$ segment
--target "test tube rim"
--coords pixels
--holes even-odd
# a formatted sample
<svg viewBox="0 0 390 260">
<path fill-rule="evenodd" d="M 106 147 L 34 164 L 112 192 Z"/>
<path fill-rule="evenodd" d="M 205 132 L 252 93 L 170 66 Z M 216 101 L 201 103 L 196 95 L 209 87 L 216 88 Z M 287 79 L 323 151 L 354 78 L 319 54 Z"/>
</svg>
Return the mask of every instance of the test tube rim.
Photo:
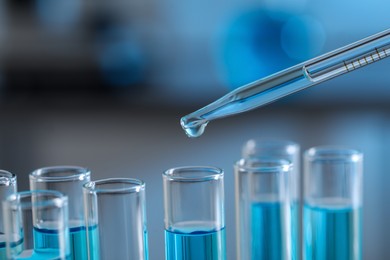
<svg viewBox="0 0 390 260">
<path fill-rule="evenodd" d="M 251 157 L 255 156 L 259 152 L 257 151 L 267 150 L 271 148 L 280 147 L 284 147 L 287 152 L 288 150 L 288 154 L 295 152 L 298 152 L 300 149 L 300 145 L 296 142 L 290 140 L 284 139 L 270 139 L 256 138 L 252 138 L 248 140 L 247 140 L 242 147 L 242 156 L 247 157 Z M 247 145 L 251 145 L 250 149 Z M 291 147 L 295 149 L 293 149 L 289 148 Z M 246 151 L 248 151 L 249 149 L 250 153 Z M 265 146 L 266 148 L 263 147 Z"/>
<path fill-rule="evenodd" d="M 89 192 L 89 193 L 102 194 L 119 194 L 134 193 L 138 193 L 144 190 L 146 185 L 144 181 L 139 179 L 133 178 L 105 178 L 107 179 L 102 179 L 88 182 L 83 185 L 83 188 Z M 115 183 L 128 184 L 132 185 L 128 187 L 114 188 L 96 188 L 97 185 L 114 184 Z"/>
<path fill-rule="evenodd" d="M 344 146 L 328 145 L 324 145 L 322 146 L 318 146 L 312 147 L 308 149 L 304 152 L 304 157 L 307 162 L 355 162 L 362 161 L 363 157 L 363 154 L 360 150 Z"/>
<path fill-rule="evenodd" d="M 16 183 L 16 174 L 9 172 L 10 171 L 0 169 L 0 186 L 8 186 L 15 185 Z"/>
<path fill-rule="evenodd" d="M 267 174 L 280 173 L 287 172 L 291 170 L 293 166 L 291 162 L 285 159 L 276 159 L 272 157 L 258 157 L 254 158 L 243 158 L 239 160 L 235 163 L 235 167 L 238 171 L 239 172 L 245 172 L 257 174 Z M 248 164 L 248 162 L 253 162 L 263 164 L 271 164 L 273 165 L 256 166 L 252 166 L 252 164 Z"/>
<path fill-rule="evenodd" d="M 177 167 L 171 168 L 163 172 L 163 178 L 166 179 L 170 181 L 181 182 L 203 182 L 213 180 L 218 180 L 223 178 L 224 174 L 224 173 L 223 169 L 217 167 L 211 166 L 179 166 L 181 167 Z M 203 172 L 204 173 L 208 173 L 208 174 L 201 176 L 185 176 L 181 175 L 185 172 L 188 173 L 199 173 Z"/>
<path fill-rule="evenodd" d="M 59 208 L 68 205 L 68 197 L 62 193 L 58 191 L 52 190 L 28 190 L 14 193 L 10 195 L 3 201 L 3 205 L 5 205 L 10 208 L 15 210 L 20 209 L 29 210 L 33 208 L 40 208 L 55 207 Z M 32 197 L 34 194 L 41 195 L 50 196 L 54 197 L 49 200 L 34 202 L 32 202 Z M 28 198 L 29 196 L 31 201 L 20 201 L 23 199 Z"/>
<path fill-rule="evenodd" d="M 65 165 L 59 166 L 50 166 L 44 167 L 37 169 L 29 174 L 30 180 L 33 180 L 37 182 L 57 182 L 78 181 L 83 180 L 90 177 L 91 171 L 87 168 L 79 166 Z M 56 176 L 47 176 L 48 173 L 53 174 L 59 174 L 66 171 L 74 173 L 70 175 Z"/>
</svg>

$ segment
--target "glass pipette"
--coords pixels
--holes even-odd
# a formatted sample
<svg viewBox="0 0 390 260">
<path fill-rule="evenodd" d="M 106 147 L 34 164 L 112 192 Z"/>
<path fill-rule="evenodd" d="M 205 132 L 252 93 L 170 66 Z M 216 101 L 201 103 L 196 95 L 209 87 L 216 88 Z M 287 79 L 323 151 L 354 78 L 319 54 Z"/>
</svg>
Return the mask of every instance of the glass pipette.
<svg viewBox="0 0 390 260">
<path fill-rule="evenodd" d="M 312 86 L 354 70 L 390 56 L 390 28 L 384 31 L 361 40 L 312 59 L 248 84 L 234 90 L 208 105 L 196 111 L 181 118 L 181 124 L 186 133 L 190 137 L 198 137 L 202 134 L 209 121 L 248 111 L 265 105 L 283 97 Z"/>
</svg>

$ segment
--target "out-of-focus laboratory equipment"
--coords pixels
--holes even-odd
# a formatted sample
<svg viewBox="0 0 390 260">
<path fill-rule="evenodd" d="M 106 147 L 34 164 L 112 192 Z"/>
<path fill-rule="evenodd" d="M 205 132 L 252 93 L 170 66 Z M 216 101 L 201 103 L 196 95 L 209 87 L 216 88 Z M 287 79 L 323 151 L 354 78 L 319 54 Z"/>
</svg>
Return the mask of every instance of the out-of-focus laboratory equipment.
<svg viewBox="0 0 390 260">
<path fill-rule="evenodd" d="M 237 239 L 238 247 L 238 259 L 247 260 L 257 259 L 261 260 L 294 259 L 292 255 L 292 243 L 298 242 L 291 237 L 291 208 L 289 194 L 289 183 L 291 171 L 291 164 L 285 160 L 277 160 L 269 158 L 261 158 L 248 158 L 239 160 L 235 165 L 236 203 Z"/>
<path fill-rule="evenodd" d="M 17 182 L 16 175 L 7 171 L 3 170 L 0 170 L 0 201 L 4 201 L 8 196 L 16 192 L 17 190 Z M 0 204 L 0 259 L 6 259 L 6 246 L 5 229 L 3 215 L 3 209 Z"/>
<path fill-rule="evenodd" d="M 362 230 L 362 164 L 363 156 L 361 152 L 349 148 L 331 147 L 315 147 L 306 151 L 304 157 L 304 231 L 303 235 L 304 241 L 304 259 L 311 260 L 329 260 L 362 259 Z"/>
<path fill-rule="evenodd" d="M 74 166 L 55 166 L 51 167 L 47 167 L 38 169 L 29 174 L 30 190 L 55 190 L 60 192 L 68 197 L 69 209 L 70 249 L 71 258 L 75 260 L 82 260 L 87 259 L 86 242 L 86 233 L 84 219 L 84 210 L 82 186 L 86 183 L 90 181 L 90 170 L 82 167 Z"/>
<path fill-rule="evenodd" d="M 6 247 L 7 251 L 7 259 L 26 259 L 42 260 L 57 259 L 62 260 L 69 259 L 69 241 L 68 218 L 68 202 L 67 197 L 57 191 L 25 191 L 12 194 L 3 202 L 3 213 L 5 224 Z"/>
<path fill-rule="evenodd" d="M 223 170 L 215 167 L 205 167 L 197 166 L 195 167 L 181 167 L 169 169 L 163 173 L 164 206 L 165 212 L 164 220 L 165 224 L 165 250 L 166 260 L 190 260 L 194 259 L 225 260 L 226 258 L 225 240 L 224 191 Z"/>
<path fill-rule="evenodd" d="M 390 28 L 380 33 L 371 36 L 354 43 L 328 53 L 297 65 L 259 80 L 253 82 L 234 90 L 212 103 L 192 113 L 181 118 L 181 124 L 186 133 L 190 137 L 198 137 L 203 133 L 208 123 L 213 120 L 247 111 L 267 104 L 283 97 L 312 86 L 375 62 L 390 56 Z"/>
<path fill-rule="evenodd" d="M 301 238 L 300 233 L 301 227 L 300 180 L 300 145 L 294 142 L 285 140 L 269 139 L 249 139 L 244 145 L 242 149 L 242 159 L 248 159 L 265 158 L 275 160 L 285 160 L 291 163 L 291 167 L 288 180 L 289 187 L 289 191 L 291 223 L 291 251 L 292 259 L 300 260 Z M 239 185 L 238 188 L 245 189 L 249 189 L 249 186 L 239 184 L 240 182 L 244 181 L 248 178 L 248 174 L 239 175 L 240 171 L 236 172 L 236 185 Z M 237 189 L 238 195 L 242 193 L 249 192 L 244 190 L 239 191 Z M 244 247 L 238 243 L 238 252 Z M 238 257 L 238 259 L 246 259 L 243 257 Z M 261 177 L 257 179 L 261 182 Z M 239 202 L 239 197 L 235 199 Z M 259 173 L 262 171 L 259 168 Z M 260 173 L 259 176 L 263 176 Z"/>
<path fill-rule="evenodd" d="M 88 255 L 90 260 L 131 259 L 144 260 L 148 260 L 148 245 L 146 219 L 145 184 L 142 180 L 127 178 L 112 178 L 95 181 L 92 181 L 84 185 L 83 189 L 85 205 L 85 215 L 87 227 Z"/>
</svg>

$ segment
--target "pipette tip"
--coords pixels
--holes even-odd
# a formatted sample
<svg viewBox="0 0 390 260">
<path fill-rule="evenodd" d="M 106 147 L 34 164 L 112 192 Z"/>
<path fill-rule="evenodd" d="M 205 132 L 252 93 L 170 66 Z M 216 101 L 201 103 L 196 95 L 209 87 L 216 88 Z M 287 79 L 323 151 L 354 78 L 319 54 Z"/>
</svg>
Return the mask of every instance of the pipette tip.
<svg viewBox="0 0 390 260">
<path fill-rule="evenodd" d="M 203 134 L 206 127 L 208 123 L 208 121 L 204 119 L 200 118 L 189 118 L 186 116 L 181 118 L 180 123 L 187 136 L 191 138 L 195 138 L 200 136 Z"/>
</svg>

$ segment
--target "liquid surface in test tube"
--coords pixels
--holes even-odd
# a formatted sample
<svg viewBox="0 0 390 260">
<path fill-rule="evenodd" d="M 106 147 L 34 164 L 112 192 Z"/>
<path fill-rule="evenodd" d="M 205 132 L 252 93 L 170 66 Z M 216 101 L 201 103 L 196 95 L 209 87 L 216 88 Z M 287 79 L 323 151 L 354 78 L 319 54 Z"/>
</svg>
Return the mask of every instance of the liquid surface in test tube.
<svg viewBox="0 0 390 260">
<path fill-rule="evenodd" d="M 355 260 L 362 259 L 361 250 L 361 241 L 355 241 L 360 237 L 361 227 L 361 208 L 323 208 L 306 205 L 304 207 L 304 235 L 305 239 L 304 244 L 305 250 L 304 252 L 306 260 L 310 260 L 314 259 L 319 260 Z"/>
<path fill-rule="evenodd" d="M 16 259 L 40 260 L 53 259 L 59 259 L 60 252 L 58 247 L 59 241 L 58 242 L 59 235 L 56 230 L 44 229 L 39 229 L 35 227 L 33 228 L 34 244 L 34 250 L 27 250 L 19 255 Z M 70 259 L 70 255 L 65 258 Z"/>
<path fill-rule="evenodd" d="M 6 259 L 6 250 L 5 235 L 2 233 L 0 233 L 0 259 Z"/>
<path fill-rule="evenodd" d="M 252 249 L 251 260 L 277 260 L 289 258 L 289 254 L 286 249 L 286 245 L 284 243 L 286 237 L 292 236 L 286 228 L 286 224 L 282 218 L 287 215 L 286 208 L 281 203 L 267 202 L 261 202 L 259 203 L 253 203 L 251 207 L 252 211 Z"/>
<path fill-rule="evenodd" d="M 209 231 L 198 231 L 195 227 L 193 231 L 186 229 L 184 234 L 181 230 L 169 231 L 165 230 L 166 242 L 166 259 L 173 260 L 192 260 L 196 259 L 209 260 L 226 260 L 225 245 L 225 233 L 224 228 L 220 230 L 216 231 L 211 230 Z"/>
</svg>

